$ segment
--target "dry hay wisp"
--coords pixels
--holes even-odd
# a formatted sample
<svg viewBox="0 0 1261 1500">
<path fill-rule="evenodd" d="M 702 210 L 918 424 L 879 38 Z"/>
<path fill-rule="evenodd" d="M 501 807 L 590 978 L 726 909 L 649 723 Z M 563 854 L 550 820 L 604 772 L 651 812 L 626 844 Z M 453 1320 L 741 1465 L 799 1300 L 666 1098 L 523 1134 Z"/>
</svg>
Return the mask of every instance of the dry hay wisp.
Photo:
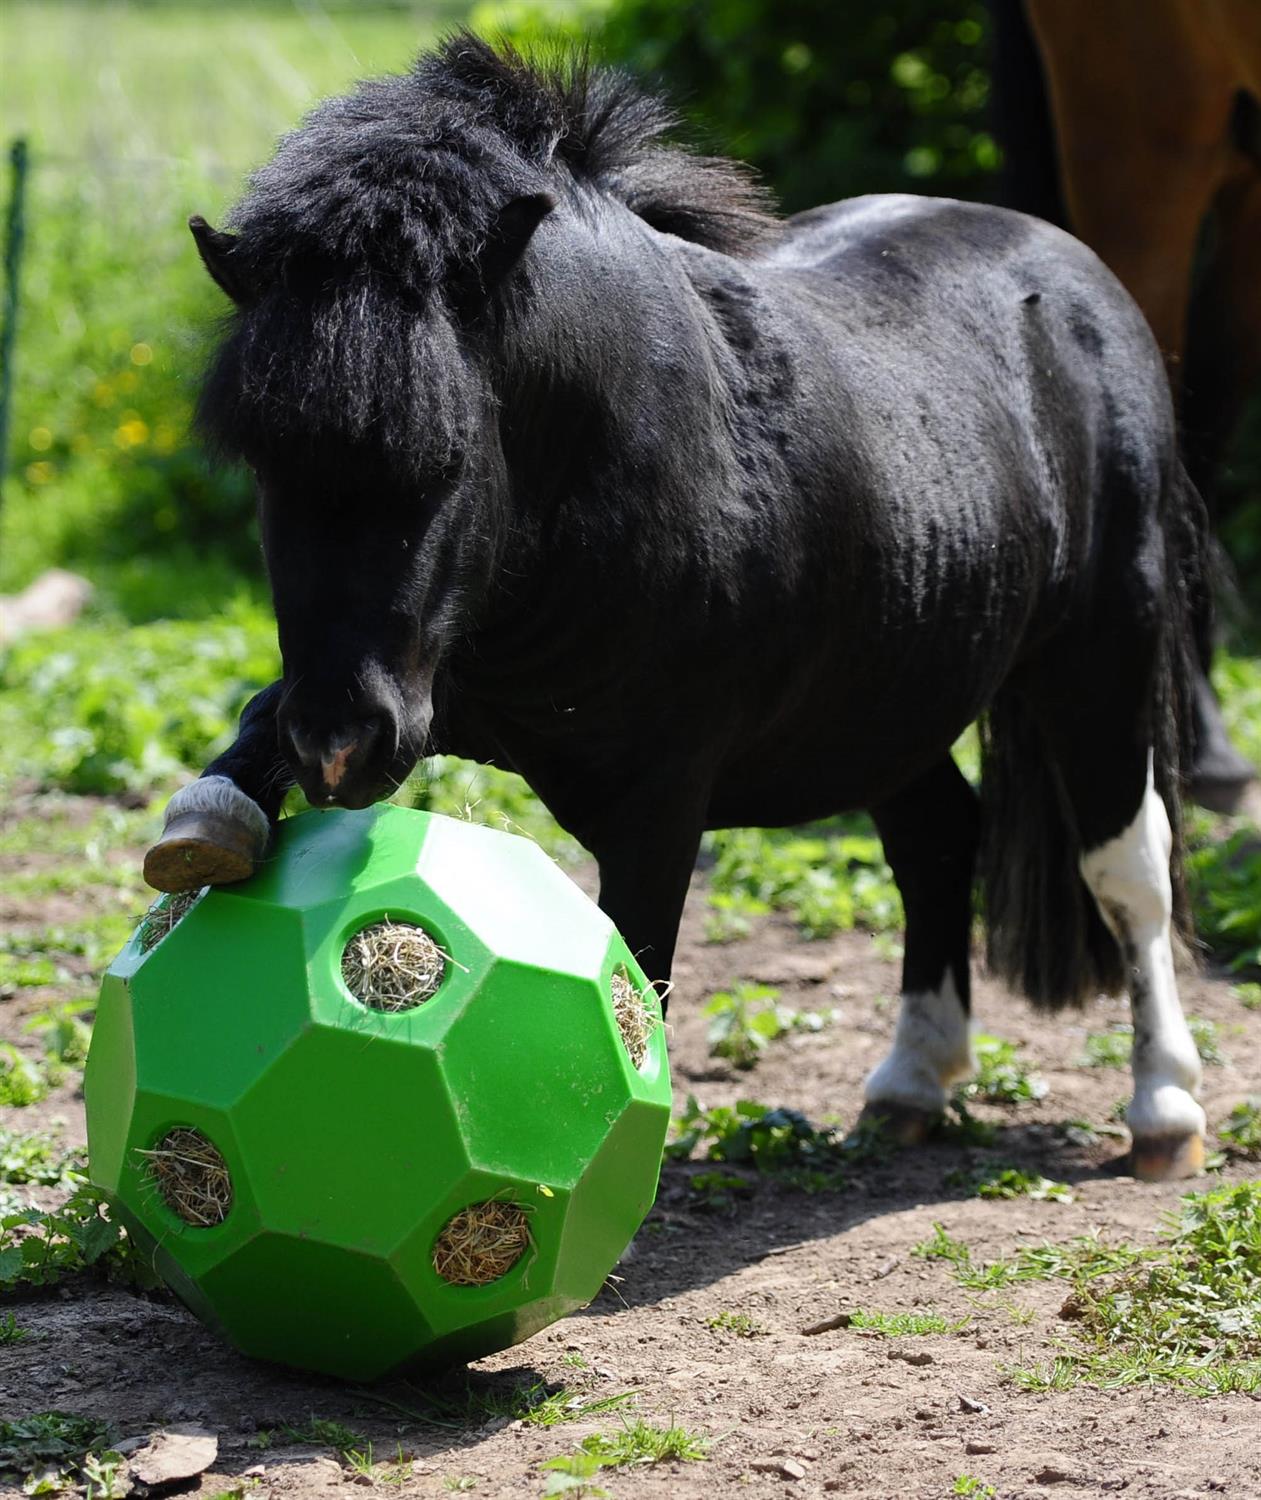
<svg viewBox="0 0 1261 1500">
<path fill-rule="evenodd" d="M 517 1204 L 498 1200 L 488 1200 L 463 1208 L 449 1220 L 435 1242 L 433 1253 L 433 1267 L 440 1277 L 455 1286 L 482 1286 L 499 1279 L 515 1266 L 529 1247 L 530 1237 L 527 1212 Z"/>
<path fill-rule="evenodd" d="M 138 1153 L 146 1160 L 149 1178 L 171 1210 L 187 1223 L 200 1227 L 210 1227 L 222 1222 L 230 1211 L 233 1200 L 232 1182 L 226 1161 L 216 1146 L 200 1131 L 192 1127 L 176 1127 L 163 1136 L 155 1148 Z"/>
<path fill-rule="evenodd" d="M 139 942 L 142 953 L 148 953 L 179 924 L 205 893 L 205 887 L 193 891 L 162 895 L 148 910 L 141 922 L 139 930 Z"/>
<path fill-rule="evenodd" d="M 628 1055 L 636 1068 L 641 1067 L 647 1057 L 648 1045 L 659 1023 L 657 1019 L 649 1010 L 641 994 L 624 969 L 617 969 L 612 976 L 611 986 L 614 1015 Z"/>
<path fill-rule="evenodd" d="M 364 927 L 350 939 L 342 955 L 341 972 L 346 986 L 359 1002 L 370 1009 L 392 1013 L 413 1009 L 431 999 L 441 985 L 446 969 L 446 956 L 432 937 L 419 925 L 387 919 Z"/>
</svg>

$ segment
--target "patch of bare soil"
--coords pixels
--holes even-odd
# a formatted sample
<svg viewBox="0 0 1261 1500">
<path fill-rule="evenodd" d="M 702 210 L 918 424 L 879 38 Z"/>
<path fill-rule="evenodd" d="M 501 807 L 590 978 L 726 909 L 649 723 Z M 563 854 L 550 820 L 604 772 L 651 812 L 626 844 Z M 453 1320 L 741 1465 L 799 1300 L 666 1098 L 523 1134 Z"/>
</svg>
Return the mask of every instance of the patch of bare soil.
<svg viewBox="0 0 1261 1500">
<path fill-rule="evenodd" d="M 713 1441 L 709 1461 L 603 1471 L 594 1481 L 613 1497 L 814 1496 L 943 1497 L 966 1475 L 1006 1496 L 1123 1494 L 1128 1497 L 1261 1496 L 1261 1404 L 1243 1395 L 1197 1398 L 1160 1389 L 1022 1393 L 1003 1372 L 1047 1356 L 1064 1333 L 1062 1282 L 1026 1283 L 997 1294 L 964 1291 L 943 1264 L 910 1254 L 938 1220 L 980 1260 L 1091 1231 L 1147 1244 L 1184 1187 L 1141 1185 L 1117 1170 L 1125 1143 L 1115 1137 L 1075 1146 L 1059 1126 L 1076 1118 L 1104 1125 L 1128 1087 L 1128 1073 L 1079 1066 L 1085 1034 L 1127 1017 L 1119 1001 L 1050 1022 L 984 981 L 974 1001 L 980 1025 L 1023 1045 L 1050 1090 L 1038 1103 L 976 1111 L 999 1125 L 1002 1160 L 1072 1184 L 1074 1202 L 982 1201 L 944 1184 L 950 1169 L 980 1159 L 944 1142 L 857 1170 L 845 1191 L 810 1195 L 764 1180 L 732 1215 L 705 1209 L 689 1185 L 699 1165 L 666 1164 L 658 1204 L 615 1279 L 587 1311 L 447 1382 L 462 1404 L 467 1380 L 484 1397 L 536 1379 L 594 1398 L 633 1392 L 632 1412 L 658 1425 L 677 1423 Z M 243 1486 L 260 1500 L 352 1495 L 366 1483 L 329 1448 L 266 1431 L 333 1418 L 371 1442 L 376 1460 L 412 1460 L 374 1488 L 411 1497 L 466 1490 L 485 1497 L 542 1495 L 541 1463 L 618 1424 L 611 1412 L 546 1429 L 488 1413 L 440 1427 L 407 1419 L 419 1393 L 402 1382 L 365 1392 L 259 1365 L 234 1354 L 175 1303 L 87 1283 L 11 1306 L 29 1339 L 0 1349 L 0 1417 L 55 1408 L 107 1417 L 124 1439 L 176 1424 L 198 1423 L 218 1436 L 218 1459 L 188 1492 L 210 1497 Z M 898 970 L 864 934 L 807 944 L 780 920 L 767 920 L 748 940 L 717 948 L 702 941 L 704 903 L 699 876 L 686 921 L 670 1014 L 677 1101 L 694 1092 L 707 1106 L 747 1097 L 800 1109 L 816 1121 L 857 1116 L 863 1076 L 891 1043 Z M 840 1008 L 837 1024 L 772 1045 L 754 1072 L 738 1075 L 708 1057 L 702 1003 L 741 977 L 775 984 L 798 1009 Z M 1213 1127 L 1261 1079 L 1261 1014 L 1245 1011 L 1222 979 L 1185 977 L 1186 1010 L 1217 1022 L 1224 1064 L 1206 1069 L 1204 1101 Z M 802 1332 L 854 1309 L 886 1312 L 932 1310 L 964 1325 L 952 1334 L 889 1338 L 848 1327 Z M 12 1129 L 64 1115 L 69 1139 L 82 1139 L 82 1102 L 70 1086 L 35 1109 L 1 1112 Z M 721 1314 L 745 1314 L 761 1330 L 749 1338 L 709 1326 Z M 16 1006 L 0 1004 L 0 1030 L 17 1035 Z M 1248 1175 L 1231 1167 L 1219 1182 Z"/>
</svg>

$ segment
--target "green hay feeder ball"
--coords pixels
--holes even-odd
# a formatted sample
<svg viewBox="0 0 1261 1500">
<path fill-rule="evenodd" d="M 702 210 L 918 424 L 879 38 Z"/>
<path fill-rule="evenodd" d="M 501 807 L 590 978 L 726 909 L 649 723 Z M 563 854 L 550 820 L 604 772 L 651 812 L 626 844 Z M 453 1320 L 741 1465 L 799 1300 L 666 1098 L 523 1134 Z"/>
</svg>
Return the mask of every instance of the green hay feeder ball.
<svg viewBox="0 0 1261 1500">
<path fill-rule="evenodd" d="M 659 1001 L 608 919 L 535 845 L 515 835 L 388 805 L 360 812 L 307 813 L 284 823 L 265 869 L 242 885 L 159 901 L 105 976 L 85 1081 L 91 1174 L 174 1292 L 246 1354 L 355 1380 L 372 1380 L 402 1366 L 455 1364 L 510 1346 L 593 1299 L 653 1203 L 671 1103 Z"/>
</svg>

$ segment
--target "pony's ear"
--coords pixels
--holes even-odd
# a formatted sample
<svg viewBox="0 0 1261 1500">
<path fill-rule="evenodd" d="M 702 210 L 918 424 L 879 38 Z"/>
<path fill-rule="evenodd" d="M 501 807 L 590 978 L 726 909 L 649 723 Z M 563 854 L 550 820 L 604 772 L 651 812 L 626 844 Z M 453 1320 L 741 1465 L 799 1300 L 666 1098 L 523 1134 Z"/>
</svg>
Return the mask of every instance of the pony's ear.
<svg viewBox="0 0 1261 1500">
<path fill-rule="evenodd" d="M 234 264 L 239 241 L 235 235 L 214 229 L 201 215 L 194 215 L 187 221 L 201 258 L 210 276 L 226 295 L 239 306 L 246 306 L 252 299 L 238 264 Z"/>
<path fill-rule="evenodd" d="M 478 259 L 479 278 L 484 289 L 490 292 L 503 282 L 521 257 L 542 220 L 555 208 L 557 200 L 551 193 L 541 192 L 511 199 L 499 212 Z"/>
</svg>

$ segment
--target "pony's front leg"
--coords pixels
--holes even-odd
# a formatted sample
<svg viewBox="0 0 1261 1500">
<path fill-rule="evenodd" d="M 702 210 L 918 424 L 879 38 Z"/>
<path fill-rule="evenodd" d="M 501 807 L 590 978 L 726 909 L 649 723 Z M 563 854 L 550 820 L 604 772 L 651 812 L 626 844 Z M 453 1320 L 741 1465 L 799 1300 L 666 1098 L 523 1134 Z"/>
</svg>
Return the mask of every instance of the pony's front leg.
<svg viewBox="0 0 1261 1500">
<path fill-rule="evenodd" d="M 663 1015 L 666 1011 L 669 982 L 680 922 L 703 831 L 705 797 L 679 797 L 678 788 L 650 790 L 642 797 L 621 804 L 617 819 L 583 838 L 598 860 L 600 879 L 599 905 L 611 918 L 646 975 L 661 993 Z"/>
<path fill-rule="evenodd" d="M 917 1144 L 937 1125 L 947 1104 L 949 1086 L 974 1071 L 969 1034 L 969 949 L 972 880 L 979 838 L 979 809 L 975 793 L 948 756 L 872 813 L 904 901 L 906 926 L 901 1005 L 893 1049 L 867 1078 L 861 1123 L 877 1124 L 899 1144 Z"/>
<path fill-rule="evenodd" d="M 159 891 L 178 892 L 239 881 L 254 873 L 265 852 L 270 832 L 293 778 L 279 749 L 275 715 L 283 691 L 279 680 L 257 694 L 243 709 L 235 743 L 209 766 L 200 778 L 177 792 L 167 806 L 163 834 L 144 856 L 144 879 Z"/>
</svg>

